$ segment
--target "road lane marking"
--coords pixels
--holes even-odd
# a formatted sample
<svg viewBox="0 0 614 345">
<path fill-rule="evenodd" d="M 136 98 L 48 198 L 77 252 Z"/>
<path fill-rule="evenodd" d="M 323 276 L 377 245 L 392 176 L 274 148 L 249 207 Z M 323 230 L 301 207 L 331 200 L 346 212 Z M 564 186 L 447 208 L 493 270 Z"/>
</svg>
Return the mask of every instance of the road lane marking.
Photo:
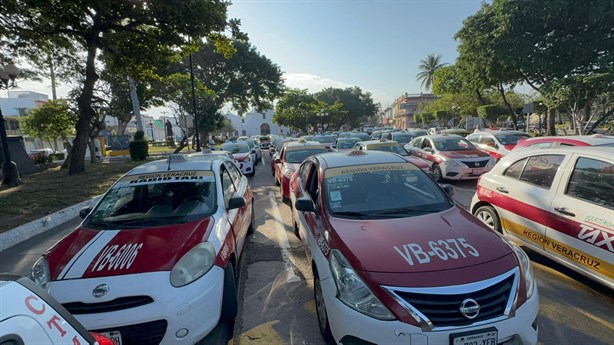
<svg viewBox="0 0 614 345">
<path fill-rule="evenodd" d="M 287 277 L 286 282 L 296 282 L 301 280 L 295 273 L 293 267 L 292 262 L 290 258 L 291 255 L 289 251 L 289 242 L 286 231 L 283 225 L 283 223 L 276 199 L 275 192 L 271 191 L 270 190 L 269 194 L 275 226 L 279 235 L 281 252 L 283 261 L 286 268 Z"/>
</svg>

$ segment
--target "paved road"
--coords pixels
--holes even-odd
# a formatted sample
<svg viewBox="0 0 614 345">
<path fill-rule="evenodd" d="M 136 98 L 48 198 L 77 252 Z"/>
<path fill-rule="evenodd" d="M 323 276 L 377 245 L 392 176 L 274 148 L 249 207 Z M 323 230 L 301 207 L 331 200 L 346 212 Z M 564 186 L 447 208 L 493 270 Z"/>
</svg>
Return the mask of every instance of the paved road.
<svg viewBox="0 0 614 345">
<path fill-rule="evenodd" d="M 249 240 L 241 265 L 241 299 L 240 316 L 236 319 L 234 344 L 324 344 L 318 330 L 313 299 L 313 279 L 310 266 L 306 260 L 301 242 L 294 235 L 291 228 L 291 216 L 289 207 L 281 202 L 278 189 L 274 184 L 270 171 L 268 159 L 264 165 L 258 165 L 256 175 L 252 180 L 252 186 L 255 192 L 257 231 Z M 529 252 L 534 264 L 540 296 L 540 308 L 538 323 L 540 327 L 539 344 L 614 344 L 614 298 L 612 292 L 537 254 Z M 71 222 L 0 253 L 0 272 L 28 275 L 31 264 L 51 245 L 78 224 L 78 218 Z M 451 182 L 456 188 L 455 200 L 464 207 L 468 207 L 475 190 L 476 181 Z"/>
</svg>

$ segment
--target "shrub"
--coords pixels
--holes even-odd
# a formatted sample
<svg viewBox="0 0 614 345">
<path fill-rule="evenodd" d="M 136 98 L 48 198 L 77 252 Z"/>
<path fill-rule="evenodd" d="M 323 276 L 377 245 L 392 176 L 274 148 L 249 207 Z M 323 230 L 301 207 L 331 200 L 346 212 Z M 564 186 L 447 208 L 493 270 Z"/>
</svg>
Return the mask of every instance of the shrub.
<svg viewBox="0 0 614 345">
<path fill-rule="evenodd" d="M 65 158 L 65 157 L 64 153 L 60 152 L 58 153 L 53 153 L 49 155 L 49 161 L 51 162 L 57 160 L 64 160 Z"/>
<path fill-rule="evenodd" d="M 129 143 L 129 150 L 130 156 L 133 161 L 137 161 L 144 160 L 148 157 L 148 143 L 144 139 L 144 132 L 139 130 L 134 134 L 134 140 Z"/>
</svg>

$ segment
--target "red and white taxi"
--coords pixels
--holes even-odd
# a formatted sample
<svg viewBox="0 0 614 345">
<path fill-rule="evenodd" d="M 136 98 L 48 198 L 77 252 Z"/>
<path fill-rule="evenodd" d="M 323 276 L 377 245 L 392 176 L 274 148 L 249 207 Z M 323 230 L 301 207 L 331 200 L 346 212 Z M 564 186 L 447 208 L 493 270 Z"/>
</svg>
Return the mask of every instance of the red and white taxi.
<svg viewBox="0 0 614 345">
<path fill-rule="evenodd" d="M 549 136 L 529 138 L 519 141 L 517 146 L 515 148 L 516 150 L 530 148 L 545 148 L 563 146 L 599 146 L 614 147 L 614 136 L 607 136 L 600 134 L 595 134 L 593 135 L 558 136 Z"/>
<path fill-rule="evenodd" d="M 476 179 L 484 173 L 491 170 L 495 164 L 495 160 L 488 154 L 478 149 L 470 142 L 462 137 L 457 135 L 431 135 L 419 137 L 413 140 L 404 147 L 412 155 L 418 156 L 430 164 L 433 177 L 436 181 L 441 181 L 445 179 L 453 180 Z"/>
<path fill-rule="evenodd" d="M 521 140 L 532 137 L 527 133 L 518 131 L 505 131 L 497 130 L 495 131 L 480 131 L 469 135 L 465 138 L 473 143 L 478 148 L 489 154 L 496 160 L 498 160 L 510 152 L 517 144 Z"/>
<path fill-rule="evenodd" d="M 404 147 L 396 141 L 383 139 L 378 140 L 364 141 L 357 142 L 352 149 L 363 151 L 376 151 L 389 152 L 397 154 L 401 156 L 409 162 L 414 164 L 421 169 L 430 174 L 430 165 L 424 160 L 410 155 Z"/>
<path fill-rule="evenodd" d="M 248 233 L 254 230 L 253 196 L 248 181 L 225 155 L 205 155 L 193 160 L 179 154 L 134 168 L 115 183 L 92 210 L 84 209 L 80 214 L 85 218 L 78 228 L 54 245 L 32 268 L 31 278 L 50 293 L 88 329 L 106 335 L 118 344 L 193 344 L 206 337 L 218 323 L 234 320 L 237 313 L 237 299 L 236 278 L 237 267 Z"/>
<path fill-rule="evenodd" d="M 237 141 L 231 142 L 224 143 L 220 146 L 221 150 L 230 152 L 234 158 L 242 174 L 253 177 L 255 174 L 255 154 L 256 154 L 255 150 L 250 149 L 249 145 L 244 141 Z"/>
<path fill-rule="evenodd" d="M 489 229 L 451 200 L 444 190 L 453 191 L 450 185 L 441 187 L 420 169 L 398 156 L 376 151 L 354 151 L 348 154 L 334 153 L 313 156 L 304 161 L 291 181 L 294 229 L 306 244 L 314 275 L 314 297 L 317 317 L 322 334 L 338 343 L 371 344 L 447 344 L 462 345 L 485 344 L 535 344 L 537 340 L 538 293 L 529 259 L 521 249 Z"/>
<path fill-rule="evenodd" d="M 491 228 L 501 232 L 507 237 L 541 253 L 609 287 L 614 289 L 614 147 L 557 147 L 534 150 L 524 150 L 514 151 L 502 159 L 492 171 L 482 176 L 471 204 L 471 212 Z"/>
<path fill-rule="evenodd" d="M 303 139 L 296 141 L 290 141 L 284 142 L 280 151 L 279 157 L 274 159 L 274 173 L 276 184 L 280 186 L 280 192 L 283 201 L 289 200 L 289 182 L 292 175 L 297 170 L 299 165 L 308 157 L 312 155 L 328 152 L 328 149 L 322 144 L 316 141 L 307 141 Z"/>
</svg>

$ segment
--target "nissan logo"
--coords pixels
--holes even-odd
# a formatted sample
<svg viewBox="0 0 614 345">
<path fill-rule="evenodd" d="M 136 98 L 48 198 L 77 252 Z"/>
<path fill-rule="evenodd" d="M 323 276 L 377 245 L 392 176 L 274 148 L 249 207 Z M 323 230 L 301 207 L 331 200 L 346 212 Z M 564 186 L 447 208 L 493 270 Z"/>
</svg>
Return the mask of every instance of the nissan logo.
<svg viewBox="0 0 614 345">
<path fill-rule="evenodd" d="M 104 284 L 100 284 L 93 289 L 92 294 L 95 298 L 99 298 L 102 297 L 108 293 L 109 289 L 108 285 Z"/>
<path fill-rule="evenodd" d="M 480 166 L 480 163 L 479 162 L 475 162 L 475 166 L 478 167 Z"/>
<path fill-rule="evenodd" d="M 480 305 L 474 300 L 470 298 L 468 298 L 463 301 L 460 306 L 459 310 L 462 315 L 467 319 L 474 319 L 478 316 L 480 309 Z"/>
</svg>

